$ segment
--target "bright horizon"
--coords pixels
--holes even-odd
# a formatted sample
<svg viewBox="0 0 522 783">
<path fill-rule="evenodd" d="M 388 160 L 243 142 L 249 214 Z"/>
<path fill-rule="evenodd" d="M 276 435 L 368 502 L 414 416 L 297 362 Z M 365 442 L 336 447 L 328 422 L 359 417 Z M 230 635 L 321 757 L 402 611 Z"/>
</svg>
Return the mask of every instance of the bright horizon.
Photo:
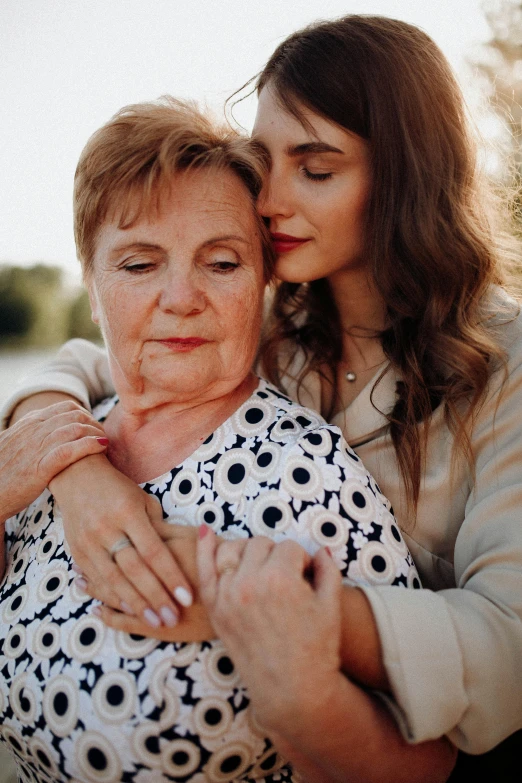
<svg viewBox="0 0 522 783">
<path fill-rule="evenodd" d="M 490 34 L 479 0 L 439 0 L 438 4 L 424 0 L 300 0 L 224 0 L 220 1 L 194 0 L 188 5 L 169 0 L 34 0 L 27 4 L 14 0 L 2 0 L 0 7 L 0 98 L 4 113 L 0 137 L 0 169 L 3 175 L 0 196 L 0 261 L 28 265 L 41 261 L 63 267 L 72 281 L 80 280 L 72 233 L 71 198 L 73 173 L 81 150 L 91 133 L 124 105 L 169 94 L 194 99 L 220 113 L 226 98 L 259 71 L 275 47 L 291 32 L 319 18 L 334 18 L 347 13 L 374 13 L 403 19 L 423 28 L 438 43 L 452 64 L 470 103 L 476 103 L 476 81 L 466 63 L 474 48 L 487 40 Z M 235 112 L 244 126 L 250 129 L 255 111 L 254 98 Z"/>
</svg>

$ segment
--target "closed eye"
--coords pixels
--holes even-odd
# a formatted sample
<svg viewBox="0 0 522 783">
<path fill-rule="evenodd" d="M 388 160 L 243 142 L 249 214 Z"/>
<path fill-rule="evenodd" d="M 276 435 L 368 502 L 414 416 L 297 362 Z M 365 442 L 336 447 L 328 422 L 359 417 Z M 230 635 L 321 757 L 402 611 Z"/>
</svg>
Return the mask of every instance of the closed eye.
<svg viewBox="0 0 522 783">
<path fill-rule="evenodd" d="M 316 182 L 321 182 L 329 179 L 333 176 L 331 172 L 318 173 L 314 173 L 310 171 L 304 166 L 302 170 L 307 179 Z"/>
</svg>

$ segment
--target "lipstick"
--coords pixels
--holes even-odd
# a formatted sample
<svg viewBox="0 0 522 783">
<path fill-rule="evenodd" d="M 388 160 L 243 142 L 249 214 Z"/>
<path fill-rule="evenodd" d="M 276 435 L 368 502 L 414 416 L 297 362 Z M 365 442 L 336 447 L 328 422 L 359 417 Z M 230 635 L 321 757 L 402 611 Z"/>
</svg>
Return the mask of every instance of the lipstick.
<svg viewBox="0 0 522 783">
<path fill-rule="evenodd" d="M 277 232 L 271 234 L 273 245 L 277 254 L 288 252 L 301 246 L 311 240 L 307 238 L 304 239 L 282 233 Z"/>
</svg>

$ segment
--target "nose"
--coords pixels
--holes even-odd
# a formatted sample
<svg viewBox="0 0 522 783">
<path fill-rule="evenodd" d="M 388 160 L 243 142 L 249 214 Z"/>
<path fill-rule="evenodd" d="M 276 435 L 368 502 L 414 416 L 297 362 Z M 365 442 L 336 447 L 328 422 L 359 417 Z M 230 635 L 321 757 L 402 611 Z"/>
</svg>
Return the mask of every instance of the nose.
<svg viewBox="0 0 522 783">
<path fill-rule="evenodd" d="M 294 212 L 294 208 L 293 201 L 290 190 L 290 185 L 283 173 L 279 173 L 272 167 L 264 182 L 257 201 L 257 208 L 262 217 L 268 218 L 283 217 L 290 217 Z"/>
<path fill-rule="evenodd" d="M 159 306 L 165 312 L 179 316 L 186 316 L 199 313 L 206 307 L 206 298 L 194 269 L 171 269 L 165 275 L 159 295 Z"/>
</svg>

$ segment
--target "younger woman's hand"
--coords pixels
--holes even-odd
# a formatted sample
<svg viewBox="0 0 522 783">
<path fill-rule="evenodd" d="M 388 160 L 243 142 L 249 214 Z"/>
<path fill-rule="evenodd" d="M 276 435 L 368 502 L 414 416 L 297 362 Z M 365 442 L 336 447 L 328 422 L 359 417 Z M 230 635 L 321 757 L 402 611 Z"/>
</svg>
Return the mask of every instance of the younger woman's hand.
<svg viewBox="0 0 522 783">
<path fill-rule="evenodd" d="M 235 662 L 248 689 L 254 711 L 260 724 L 271 733 L 284 735 L 289 725 L 293 725 L 302 711 L 313 712 L 315 703 L 319 704 L 338 682 L 340 667 L 341 578 L 338 569 L 323 549 L 312 559 L 301 546 L 289 540 L 276 544 L 271 539 L 260 536 L 243 542 L 231 541 L 220 542 L 210 529 L 202 527 L 198 547 L 199 590 L 213 626 Z"/>
<path fill-rule="evenodd" d="M 54 477 L 73 463 L 87 456 L 104 452 L 108 443 L 102 426 L 79 404 L 71 401 L 58 403 L 43 409 L 28 413 L 9 429 L 0 434 L 0 474 L 2 478 L 0 493 L 0 523 L 22 510 L 37 498 Z"/>
<path fill-rule="evenodd" d="M 105 456 L 97 455 L 72 465 L 53 480 L 50 487 L 58 502 L 63 518 L 66 537 L 74 560 L 86 583 L 94 586 L 101 594 L 100 599 L 117 609 L 142 620 L 150 629 L 171 628 L 177 625 L 182 608 L 192 604 L 192 587 L 156 528 L 164 522 L 160 503 L 112 466 Z M 119 542 L 127 545 L 111 555 L 111 549 Z"/>
<path fill-rule="evenodd" d="M 194 642 L 214 639 L 216 635 L 204 607 L 199 598 L 197 584 L 196 545 L 198 528 L 159 522 L 154 527 L 165 543 L 188 579 L 192 588 L 194 599 L 192 606 L 184 610 L 177 625 L 173 628 L 162 626 L 155 629 L 139 618 L 120 611 L 120 603 L 117 595 L 112 592 L 105 582 L 101 580 L 95 583 L 86 579 L 84 574 L 77 579 L 77 585 L 91 596 L 103 602 L 102 607 L 95 607 L 92 611 L 103 619 L 105 624 L 117 630 L 172 642 Z"/>
</svg>

